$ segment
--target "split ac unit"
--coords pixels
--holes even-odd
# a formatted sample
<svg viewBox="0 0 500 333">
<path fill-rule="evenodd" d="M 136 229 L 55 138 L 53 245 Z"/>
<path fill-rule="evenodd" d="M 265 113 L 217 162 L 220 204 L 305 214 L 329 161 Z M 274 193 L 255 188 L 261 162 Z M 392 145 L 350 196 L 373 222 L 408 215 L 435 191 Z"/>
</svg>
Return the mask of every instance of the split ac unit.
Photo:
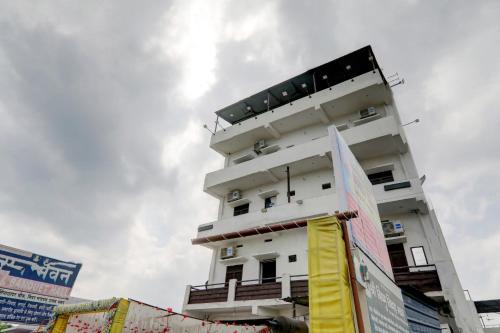
<svg viewBox="0 0 500 333">
<path fill-rule="evenodd" d="M 232 202 L 241 199 L 241 191 L 237 190 L 232 190 L 234 191 L 229 192 L 227 196 L 227 201 L 230 202 Z"/>
<path fill-rule="evenodd" d="M 220 257 L 222 259 L 226 259 L 230 258 L 235 257 L 236 253 L 235 248 L 233 247 L 228 247 L 224 248 L 221 248 Z"/>
<path fill-rule="evenodd" d="M 261 149 L 265 148 L 267 145 L 266 146 L 266 141 L 262 139 L 260 140 L 258 140 L 254 145 L 254 151 L 258 153 L 260 153 Z"/>
<path fill-rule="evenodd" d="M 382 223 L 383 232 L 386 237 L 396 236 L 404 234 L 404 232 L 403 225 L 398 221 L 386 221 Z"/>
<path fill-rule="evenodd" d="M 368 107 L 370 108 L 364 109 L 359 111 L 360 117 L 361 119 L 369 117 L 377 114 L 376 109 L 373 107 Z"/>
</svg>

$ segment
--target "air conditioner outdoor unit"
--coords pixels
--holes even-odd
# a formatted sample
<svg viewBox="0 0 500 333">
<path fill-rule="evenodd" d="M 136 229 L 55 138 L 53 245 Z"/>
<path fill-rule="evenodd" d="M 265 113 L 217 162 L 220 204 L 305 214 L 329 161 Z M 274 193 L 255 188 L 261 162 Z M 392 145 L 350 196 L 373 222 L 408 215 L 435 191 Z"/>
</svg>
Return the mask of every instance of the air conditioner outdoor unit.
<svg viewBox="0 0 500 333">
<path fill-rule="evenodd" d="M 228 247 L 224 248 L 221 248 L 220 257 L 222 259 L 226 259 L 230 258 L 235 257 L 236 253 L 235 248 L 233 247 Z"/>
<path fill-rule="evenodd" d="M 376 109 L 373 107 L 368 107 L 370 108 L 364 109 L 359 111 L 360 117 L 361 119 L 369 117 L 377 114 Z"/>
<path fill-rule="evenodd" d="M 260 140 L 258 140 L 254 145 L 254 152 L 255 150 L 258 154 L 261 150 L 261 149 L 265 148 L 267 145 L 266 146 L 266 141 L 262 139 Z"/>
<path fill-rule="evenodd" d="M 237 190 L 232 190 L 234 191 L 229 192 L 227 196 L 227 201 L 230 202 L 232 202 L 241 199 L 241 191 Z"/>
<path fill-rule="evenodd" d="M 404 229 L 402 224 L 398 221 L 388 221 L 382 223 L 383 232 L 386 237 L 396 236 L 404 234 Z"/>
</svg>

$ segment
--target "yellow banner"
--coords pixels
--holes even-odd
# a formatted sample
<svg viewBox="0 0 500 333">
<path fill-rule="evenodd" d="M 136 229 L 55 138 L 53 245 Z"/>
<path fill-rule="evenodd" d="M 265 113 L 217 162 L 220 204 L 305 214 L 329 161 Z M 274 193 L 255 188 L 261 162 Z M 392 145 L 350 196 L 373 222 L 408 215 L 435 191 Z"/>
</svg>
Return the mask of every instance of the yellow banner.
<svg viewBox="0 0 500 333">
<path fill-rule="evenodd" d="M 307 227 L 308 237 L 309 292 L 310 333 L 354 333 L 354 326 L 351 302 L 351 295 L 344 242 L 342 236 L 342 229 L 336 217 L 328 217 L 310 220 Z"/>
</svg>

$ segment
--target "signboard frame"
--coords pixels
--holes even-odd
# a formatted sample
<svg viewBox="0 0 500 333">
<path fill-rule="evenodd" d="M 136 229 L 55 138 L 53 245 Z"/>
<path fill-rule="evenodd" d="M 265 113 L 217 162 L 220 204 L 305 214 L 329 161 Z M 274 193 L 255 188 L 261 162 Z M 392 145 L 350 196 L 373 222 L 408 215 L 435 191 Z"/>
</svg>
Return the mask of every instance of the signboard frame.
<svg viewBox="0 0 500 333">
<path fill-rule="evenodd" d="M 349 236 L 353 244 L 362 249 L 376 264 L 381 269 L 393 279 L 393 274 L 383 232 L 377 205 L 373 192 L 372 185 L 356 158 L 343 138 L 335 126 L 333 125 L 328 128 L 332 152 L 332 159 L 334 171 L 335 183 L 339 206 L 340 211 L 357 211 L 358 217 L 350 220 L 347 224 L 349 229 Z"/>
</svg>

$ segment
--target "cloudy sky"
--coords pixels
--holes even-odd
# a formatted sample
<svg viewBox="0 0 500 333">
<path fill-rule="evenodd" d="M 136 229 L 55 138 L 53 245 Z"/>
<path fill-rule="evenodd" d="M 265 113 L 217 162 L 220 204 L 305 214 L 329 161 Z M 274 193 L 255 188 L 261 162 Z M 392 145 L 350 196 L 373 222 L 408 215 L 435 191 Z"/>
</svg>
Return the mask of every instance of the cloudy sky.
<svg viewBox="0 0 500 333">
<path fill-rule="evenodd" d="M 3 1 L 0 5 L 0 243 L 84 264 L 73 295 L 96 299 L 114 296 L 132 297 L 161 306 L 173 306 L 179 310 L 186 285 L 206 282 L 210 257 L 207 249 L 191 246 L 189 239 L 196 235 L 196 225 L 216 219 L 216 201 L 201 191 L 204 173 L 222 167 L 222 158 L 208 149 L 210 135 L 201 125 L 213 123 L 215 110 L 273 84 L 370 43 L 386 75 L 398 72 L 408 83 L 393 89 L 404 121 L 420 118 L 421 122 L 406 128 L 420 173 L 427 175 L 425 187 L 435 206 L 463 285 L 476 299 L 500 297 L 498 254 L 500 250 L 499 194 L 500 178 L 500 60 L 500 1 L 280 1 L 176 0 L 169 1 Z"/>
</svg>

